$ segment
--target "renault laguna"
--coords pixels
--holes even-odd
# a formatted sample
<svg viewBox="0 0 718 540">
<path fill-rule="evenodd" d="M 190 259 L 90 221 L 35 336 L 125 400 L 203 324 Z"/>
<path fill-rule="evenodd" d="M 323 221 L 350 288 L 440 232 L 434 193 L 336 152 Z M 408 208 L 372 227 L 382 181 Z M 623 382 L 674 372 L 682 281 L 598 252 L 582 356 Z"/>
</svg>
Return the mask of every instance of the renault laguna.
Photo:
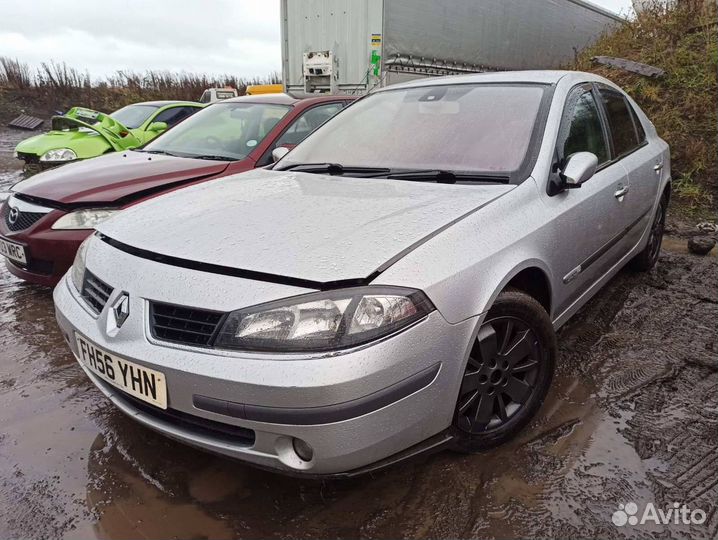
<svg viewBox="0 0 718 540">
<path fill-rule="evenodd" d="M 647 272 L 657 263 L 670 191 L 669 148 L 634 101 L 607 79 L 579 72 L 516 72 L 427 79 L 381 89 L 360 100 L 320 128 L 270 168 L 244 173 L 239 183 L 230 176 L 189 187 L 134 206 L 108 220 L 80 247 L 73 266 L 54 291 L 57 319 L 70 348 L 91 381 L 120 409 L 138 422 L 180 441 L 273 470 L 306 475 L 355 475 L 423 452 L 444 448 L 477 453 L 512 439 L 536 415 L 551 385 L 557 353 L 555 332 L 625 265 Z"/>
</svg>

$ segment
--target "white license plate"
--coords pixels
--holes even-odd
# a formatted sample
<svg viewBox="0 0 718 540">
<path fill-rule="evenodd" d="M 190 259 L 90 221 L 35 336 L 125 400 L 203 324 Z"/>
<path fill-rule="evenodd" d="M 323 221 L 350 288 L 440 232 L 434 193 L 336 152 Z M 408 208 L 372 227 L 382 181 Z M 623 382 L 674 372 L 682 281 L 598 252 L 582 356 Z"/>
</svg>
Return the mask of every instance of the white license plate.
<svg viewBox="0 0 718 540">
<path fill-rule="evenodd" d="M 141 400 L 163 409 L 167 408 L 166 384 L 164 375 L 160 372 L 139 365 L 109 353 L 103 350 L 81 336 L 77 333 L 75 336 L 78 348 L 79 361 L 87 367 L 96 375 L 116 387 Z"/>
<path fill-rule="evenodd" d="M 75 112 L 75 113 L 77 117 L 91 120 L 95 120 L 98 116 L 98 112 L 86 109 L 78 108 Z"/>
<path fill-rule="evenodd" d="M 0 237 L 0 254 L 8 258 L 13 261 L 25 264 L 27 263 L 27 261 L 24 247 L 18 244 L 11 242 Z"/>
</svg>

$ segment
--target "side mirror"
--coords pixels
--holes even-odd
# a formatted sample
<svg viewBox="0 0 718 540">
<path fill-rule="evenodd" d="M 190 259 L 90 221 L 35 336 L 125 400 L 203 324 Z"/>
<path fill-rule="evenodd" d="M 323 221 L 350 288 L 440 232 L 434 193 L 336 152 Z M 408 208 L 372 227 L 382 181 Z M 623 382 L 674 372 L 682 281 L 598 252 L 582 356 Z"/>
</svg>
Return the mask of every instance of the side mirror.
<svg viewBox="0 0 718 540">
<path fill-rule="evenodd" d="M 598 165 L 598 159 L 595 154 L 588 152 L 578 152 L 570 156 L 567 161 L 561 172 L 561 177 L 564 182 L 564 188 L 577 188 L 590 179 L 596 172 Z"/>
<path fill-rule="evenodd" d="M 147 131 L 160 132 L 165 130 L 169 127 L 168 126 L 166 122 L 153 122 L 148 126 Z"/>
<path fill-rule="evenodd" d="M 272 156 L 273 162 L 277 162 L 289 153 L 290 149 L 287 148 L 282 146 L 280 146 L 274 149 L 273 149 L 271 154 Z"/>
</svg>

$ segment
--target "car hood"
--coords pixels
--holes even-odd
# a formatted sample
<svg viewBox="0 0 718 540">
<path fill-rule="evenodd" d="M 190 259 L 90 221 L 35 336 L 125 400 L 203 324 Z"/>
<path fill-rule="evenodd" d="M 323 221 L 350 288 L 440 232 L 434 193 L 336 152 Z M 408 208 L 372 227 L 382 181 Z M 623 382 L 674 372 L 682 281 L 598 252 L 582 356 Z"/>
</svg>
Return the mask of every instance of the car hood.
<svg viewBox="0 0 718 540">
<path fill-rule="evenodd" d="M 196 267 L 195 263 L 310 281 L 316 285 L 369 277 L 383 265 L 425 240 L 435 232 L 508 192 L 516 186 L 505 185 L 452 185 L 394 180 L 338 177 L 283 171 L 256 170 L 239 175 L 232 175 L 177 191 L 130 208 L 99 226 L 98 231 L 131 252 L 145 256 L 140 250 L 161 255 L 177 264 Z"/>
<path fill-rule="evenodd" d="M 221 173 L 227 168 L 229 162 L 224 162 L 184 158 L 131 151 L 120 153 L 114 153 L 84 161 L 72 163 L 40 173 L 15 185 L 13 191 L 29 196 L 58 203 L 74 205 L 103 204 L 118 204 L 137 199 L 147 194 L 177 186 L 181 184 Z"/>
<path fill-rule="evenodd" d="M 94 131 L 84 130 L 74 130 L 70 131 L 51 131 L 25 139 L 16 146 L 15 151 L 40 156 L 50 150 L 64 148 L 70 148 L 78 153 L 78 146 L 86 142 L 94 142 L 94 140 L 100 140 L 107 148 L 111 148 L 104 137 Z"/>
<path fill-rule="evenodd" d="M 132 132 L 122 124 L 109 116 L 103 113 L 80 107 L 74 107 L 64 115 L 53 116 L 51 120 L 51 131 L 21 141 L 16 147 L 16 151 L 40 156 L 49 150 L 68 147 L 75 151 L 79 156 L 82 152 L 78 145 L 91 142 L 97 145 L 96 140 L 100 139 L 106 146 L 114 150 L 119 150 L 137 146 L 140 142 Z"/>
<path fill-rule="evenodd" d="M 125 126 L 108 115 L 100 112 L 80 107 L 72 107 L 65 115 L 53 116 L 51 122 L 53 132 L 83 129 L 87 132 L 89 130 L 103 137 L 112 148 L 117 151 L 127 148 L 139 146 L 140 142 L 134 134 Z"/>
</svg>

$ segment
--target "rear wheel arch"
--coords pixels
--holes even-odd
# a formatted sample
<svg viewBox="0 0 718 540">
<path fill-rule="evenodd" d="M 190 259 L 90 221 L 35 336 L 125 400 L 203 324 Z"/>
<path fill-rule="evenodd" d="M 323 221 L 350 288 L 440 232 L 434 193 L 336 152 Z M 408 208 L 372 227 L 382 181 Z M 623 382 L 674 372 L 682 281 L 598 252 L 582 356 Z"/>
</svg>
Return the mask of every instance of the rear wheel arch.
<svg viewBox="0 0 718 540">
<path fill-rule="evenodd" d="M 672 193 L 672 184 L 671 180 L 668 180 L 663 190 L 661 197 L 665 199 L 666 205 L 667 207 L 669 203 Z"/>
</svg>

